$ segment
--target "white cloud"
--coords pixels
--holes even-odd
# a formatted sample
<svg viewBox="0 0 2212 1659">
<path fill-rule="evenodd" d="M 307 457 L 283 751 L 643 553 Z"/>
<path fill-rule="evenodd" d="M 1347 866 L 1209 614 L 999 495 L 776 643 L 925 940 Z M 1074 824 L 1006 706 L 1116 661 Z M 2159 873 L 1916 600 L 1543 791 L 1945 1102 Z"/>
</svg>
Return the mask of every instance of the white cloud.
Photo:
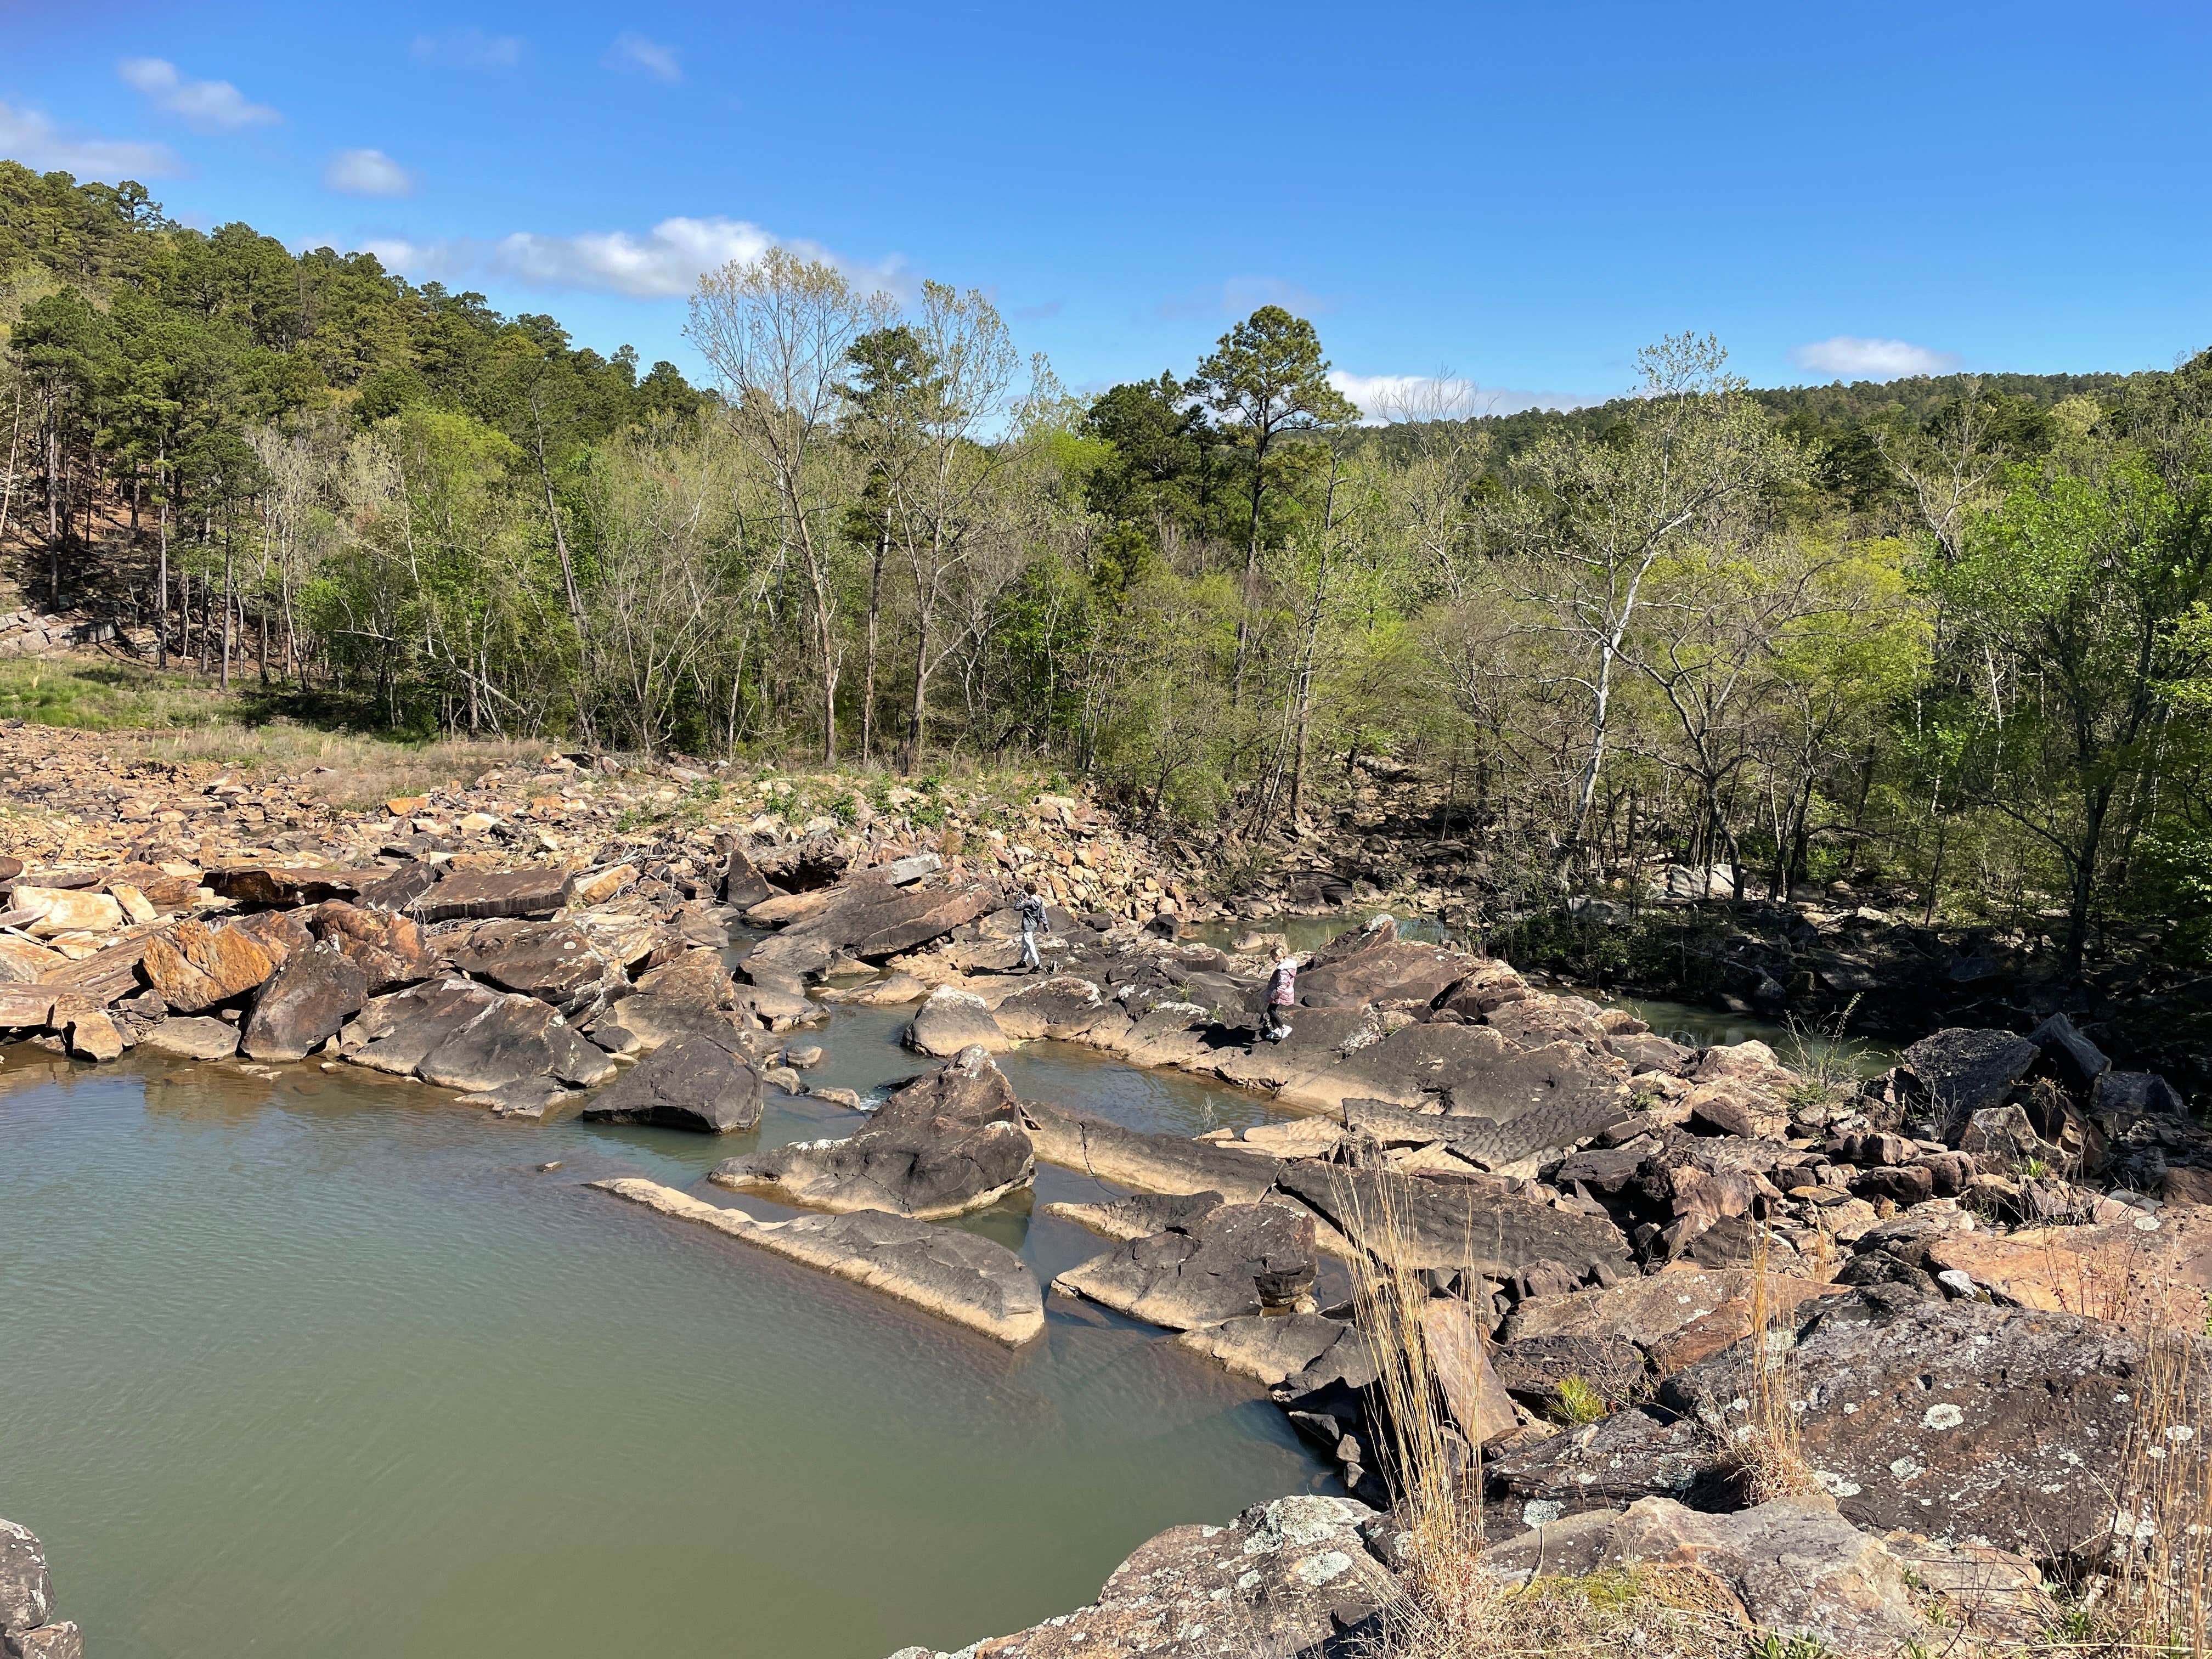
<svg viewBox="0 0 2212 1659">
<path fill-rule="evenodd" d="M 481 28 L 473 26 L 435 34 L 419 34 L 410 43 L 411 55 L 419 62 L 439 66 L 472 69 L 507 69 L 519 64 L 523 44 L 519 36 L 489 34 Z"/>
<path fill-rule="evenodd" d="M 1959 368 L 1962 360 L 1957 354 L 1933 349 L 1902 341 L 1841 335 L 1796 348 L 1789 354 L 1791 362 L 1801 369 L 1832 377 L 1885 380 L 1907 376 L 1943 374 Z"/>
<path fill-rule="evenodd" d="M 497 240 L 463 238 L 423 242 L 386 240 L 362 245 L 387 265 L 420 280 L 451 281 L 483 276 L 537 288 L 590 291 L 651 301 L 689 295 L 701 274 L 732 260 L 752 261 L 774 246 L 836 265 L 859 283 L 903 294 L 912 281 L 896 260 L 871 265 L 844 260 L 812 242 L 775 236 L 757 224 L 720 217 L 665 219 L 642 236 L 620 231 L 558 236 L 519 232 Z"/>
<path fill-rule="evenodd" d="M 684 77 L 674 48 L 658 43 L 631 30 L 619 33 L 601 61 L 604 68 L 639 70 L 663 82 L 672 84 L 682 82 Z"/>
<path fill-rule="evenodd" d="M 164 145 L 67 133 L 38 110 L 0 102 L 0 154 L 38 172 L 63 171 L 84 178 L 111 181 L 174 174 L 180 170 L 176 156 Z"/>
<path fill-rule="evenodd" d="M 416 185 L 415 175 L 376 149 L 352 149 L 334 153 L 324 169 L 323 182 L 326 189 L 346 195 L 388 198 L 411 195 Z"/>
<path fill-rule="evenodd" d="M 1534 409 L 1571 410 L 1601 403 L 1603 398 L 1572 394 L 1486 387 L 1469 379 L 1447 374 L 1424 376 L 1399 374 L 1359 375 L 1339 370 L 1329 373 L 1329 383 L 1359 409 L 1366 424 L 1379 424 L 1395 420 L 1462 419 L 1490 415 L 1505 415 Z"/>
<path fill-rule="evenodd" d="M 274 124 L 282 118 L 275 109 L 250 102 L 232 83 L 222 81 L 192 81 L 184 78 L 172 63 L 155 58 L 125 58 L 118 67 L 121 79 L 148 99 L 157 110 L 176 116 L 202 131 L 232 131 L 252 125 Z"/>
</svg>

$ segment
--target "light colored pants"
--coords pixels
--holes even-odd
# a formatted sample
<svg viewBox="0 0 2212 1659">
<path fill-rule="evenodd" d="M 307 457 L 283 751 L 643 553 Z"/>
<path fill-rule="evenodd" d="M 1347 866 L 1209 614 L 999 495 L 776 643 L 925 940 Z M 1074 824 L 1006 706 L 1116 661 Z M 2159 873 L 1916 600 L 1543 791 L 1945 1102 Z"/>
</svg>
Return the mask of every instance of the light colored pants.
<svg viewBox="0 0 2212 1659">
<path fill-rule="evenodd" d="M 1038 949 L 1037 934 L 1034 930 L 1024 929 L 1021 933 L 1022 966 L 1033 969 L 1041 969 L 1042 964 Z"/>
</svg>

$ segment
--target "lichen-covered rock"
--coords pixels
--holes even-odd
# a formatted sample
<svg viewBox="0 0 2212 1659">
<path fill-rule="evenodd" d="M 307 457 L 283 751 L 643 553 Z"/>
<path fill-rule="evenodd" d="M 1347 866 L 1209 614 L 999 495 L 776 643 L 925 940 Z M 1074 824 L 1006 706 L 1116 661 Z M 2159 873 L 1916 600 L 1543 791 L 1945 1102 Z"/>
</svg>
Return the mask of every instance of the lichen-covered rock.
<svg viewBox="0 0 2212 1659">
<path fill-rule="evenodd" d="M 0 1632 L 12 1633 L 46 1625 L 52 1613 L 52 1586 L 48 1565 L 41 1541 L 27 1528 L 13 1522 L 0 1520 Z"/>
<path fill-rule="evenodd" d="M 1532 1528 L 1549 1525 L 1565 1516 L 1622 1506 L 1652 1494 L 1694 1501 L 1700 1488 L 1717 1485 L 1717 1456 L 1712 1437 L 1692 1419 L 1662 1419 L 1632 1407 L 1529 1445 L 1504 1449 L 1492 1457 L 1486 1469 L 1490 1503 L 1511 1522 Z"/>
<path fill-rule="evenodd" d="M 2118 1327 L 2075 1315 L 1993 1306 L 1976 1300 L 1931 1301 L 1887 1285 L 1806 1304 L 1788 1375 L 1802 1452 L 1849 1520 L 1876 1532 L 1904 1528 L 1945 1542 L 1978 1541 L 2051 1560 L 2103 1537 L 2128 1495 L 2113 1491 L 2148 1370 L 2141 1340 Z M 1734 1349 L 1717 1354 L 1662 1383 L 1658 1398 L 1668 1408 L 1697 1415 L 1713 1433 L 1729 1434 L 1743 1419 L 1742 1353 Z"/>
<path fill-rule="evenodd" d="M 1759 1631 L 1810 1643 L 1839 1656 L 1889 1656 L 1930 1634 L 1900 1564 L 1879 1539 L 1863 1534 L 1826 1504 L 1784 1498 L 1728 1516 L 1699 1512 L 1665 1497 L 1641 1498 L 1619 1515 L 1590 1512 L 1539 1533 L 1500 1540 L 1484 1552 L 1481 1564 L 1493 1576 L 1517 1583 L 1538 1576 L 1567 1576 L 1641 1565 L 1700 1567 L 1734 1593 L 1744 1622 Z"/>
<path fill-rule="evenodd" d="M 1397 1582 L 1369 1547 L 1363 1528 L 1375 1519 L 1374 1511 L 1350 1498 L 1296 1495 L 1248 1509 L 1229 1527 L 1184 1526 L 1160 1534 L 1144 1544 L 1113 1573 L 1093 1603 L 1012 1635 L 981 1640 L 961 1650 L 958 1659 L 1090 1659 L 1090 1656 L 1197 1655 L 1218 1639 L 1241 1659 L 1307 1659 L 1322 1653 L 1399 1598 Z M 956 1659 L 930 1649 L 910 1646 L 890 1659 Z"/>
</svg>

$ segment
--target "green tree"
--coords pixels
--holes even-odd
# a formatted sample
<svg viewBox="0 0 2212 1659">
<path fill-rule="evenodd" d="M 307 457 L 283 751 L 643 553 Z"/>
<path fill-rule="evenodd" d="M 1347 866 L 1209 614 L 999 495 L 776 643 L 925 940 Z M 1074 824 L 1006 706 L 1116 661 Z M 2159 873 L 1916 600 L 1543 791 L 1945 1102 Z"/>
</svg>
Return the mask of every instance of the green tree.
<svg viewBox="0 0 2212 1659">
<path fill-rule="evenodd" d="M 1249 509 L 1242 598 L 1246 614 L 1239 624 L 1232 681 L 1232 700 L 1241 702 L 1260 590 L 1261 548 L 1268 495 L 1281 484 L 1280 441 L 1288 436 L 1321 432 L 1356 422 L 1359 411 L 1328 381 L 1328 365 L 1311 323 L 1272 304 L 1260 308 L 1222 337 L 1185 388 L 1224 419 L 1225 435 L 1247 453 Z"/>
</svg>

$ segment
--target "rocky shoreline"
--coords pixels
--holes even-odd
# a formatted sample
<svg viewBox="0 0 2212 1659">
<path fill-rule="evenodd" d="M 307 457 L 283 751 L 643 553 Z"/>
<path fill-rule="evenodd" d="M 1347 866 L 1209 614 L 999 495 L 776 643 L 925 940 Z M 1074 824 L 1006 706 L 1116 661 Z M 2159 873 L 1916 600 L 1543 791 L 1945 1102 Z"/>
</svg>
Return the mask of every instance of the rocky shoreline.
<svg viewBox="0 0 2212 1659">
<path fill-rule="evenodd" d="M 2017 1629 L 2051 1616 L 2042 1587 L 2111 1571 L 2111 1517 L 2147 1428 L 2136 1397 L 2178 1344 L 2195 1378 L 2212 1278 L 2212 1147 L 2163 1077 L 2116 1067 L 2062 1012 L 2020 1030 L 1947 1029 L 1864 1086 L 1799 1077 L 1760 1043 L 1690 1048 L 1583 999 L 1545 993 L 1503 961 L 1408 939 L 1382 916 L 1313 954 L 1285 1040 L 1263 1040 L 1260 987 L 1281 941 L 1257 932 L 1226 951 L 1180 937 L 1190 896 L 1152 874 L 1089 807 L 1040 796 L 1034 823 L 971 848 L 916 825 L 738 822 L 549 836 L 529 863 L 446 802 L 395 801 L 307 848 L 181 842 L 160 812 L 129 837 L 60 838 L 72 859 L 0 863 L 0 1031 L 97 1064 L 139 1047 L 218 1064 L 359 1066 L 451 1090 L 457 1104 L 525 1121 L 568 1113 L 722 1133 L 757 1125 L 769 1087 L 854 1108 L 852 1133 L 723 1160 L 708 1183 L 793 1206 L 775 1222 L 647 1181 L 600 1182 L 612 1195 L 858 1282 L 1011 1346 L 1036 1339 L 1050 1296 L 1082 1297 L 1161 1328 L 1194 1352 L 1255 1380 L 1340 1473 L 1350 1498 L 1294 1498 L 1147 1543 L 1083 1612 L 964 1650 L 969 1656 L 1170 1650 L 1227 1620 L 1259 1654 L 1323 1654 L 1368 1638 L 1400 1590 L 1389 1505 L 1395 1426 L 1358 1308 L 1319 1303 L 1320 1260 L 1390 1255 L 1422 1276 L 1448 1432 L 1482 1464 L 1494 1525 L 1483 1569 L 1499 1577 L 1694 1559 L 1729 1587 L 1733 1618 L 1849 1651 L 1888 1651 L 1948 1628 Z M 1254 1090 L 1299 1116 L 1188 1139 L 1135 1131 L 1067 1103 L 1018 1100 L 990 1054 L 1047 1038 Z M 1055 1212 L 1100 1235 L 1101 1252 L 1042 1286 L 1005 1247 L 941 1223 L 1029 1187 L 1038 1159 L 1093 1174 L 1127 1195 Z M 911 1006 L 908 1044 L 941 1061 L 872 1111 L 805 1081 L 837 1002 Z M 1790 1352 L 1791 1406 L 1814 1487 L 1763 1502 L 1735 1455 L 1747 1368 L 1778 1342 Z M 1046 971 L 1018 974 L 1014 879 L 1037 879 L 1055 898 Z M 615 805 L 579 788 L 561 822 Z"/>
</svg>

